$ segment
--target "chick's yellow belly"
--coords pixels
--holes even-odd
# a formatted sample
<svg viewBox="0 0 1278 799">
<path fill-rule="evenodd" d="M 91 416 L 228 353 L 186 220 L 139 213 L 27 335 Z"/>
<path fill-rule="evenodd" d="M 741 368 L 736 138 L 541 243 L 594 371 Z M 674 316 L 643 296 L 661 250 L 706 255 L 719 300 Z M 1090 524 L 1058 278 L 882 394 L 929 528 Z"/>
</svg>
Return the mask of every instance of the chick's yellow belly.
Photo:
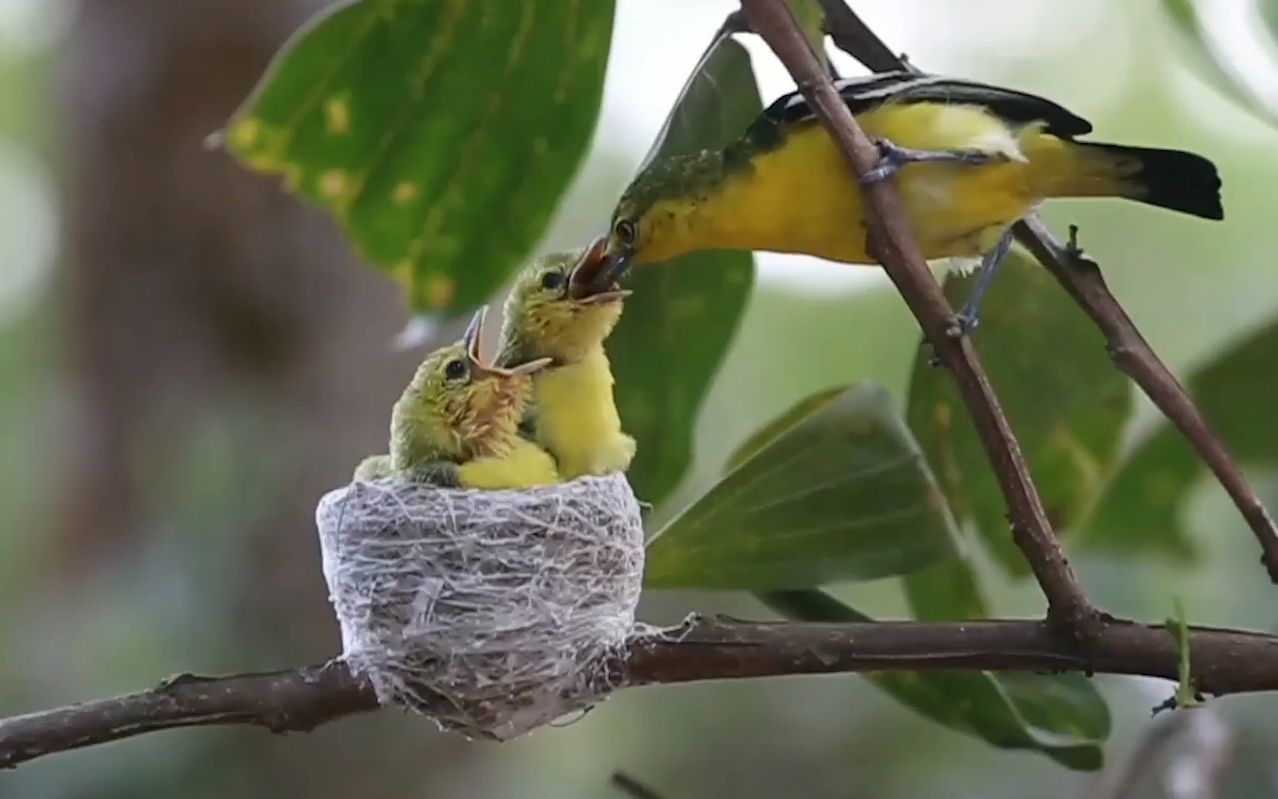
<svg viewBox="0 0 1278 799">
<path fill-rule="evenodd" d="M 980 109 L 961 106 L 918 105 L 868 111 L 857 118 L 871 138 L 886 138 L 901 147 L 923 150 L 975 149 L 998 154 L 999 160 L 988 164 L 930 163 L 906 164 L 893 178 L 912 229 L 926 258 L 979 255 L 991 248 L 1006 227 L 1032 210 L 1038 198 L 1033 196 L 1030 163 L 1022 157 L 1013 131 Z M 866 228 L 861 197 L 841 155 L 821 125 L 811 121 L 791 131 L 782 147 L 756 157 L 751 171 L 741 181 L 749 218 L 758 224 L 758 237 L 765 240 L 753 242 L 750 248 L 807 253 L 834 260 L 856 263 L 874 262 L 866 250 Z"/>
<path fill-rule="evenodd" d="M 626 471 L 635 452 L 635 440 L 622 432 L 612 393 L 613 380 L 606 356 L 601 348 L 577 363 L 547 369 L 535 376 L 535 394 L 537 441 L 555 456 L 561 477 L 566 480 L 587 474 L 601 474 Z"/>
<path fill-rule="evenodd" d="M 483 489 L 517 489 L 552 484 L 560 480 L 555 463 L 546 451 L 532 442 L 521 438 L 515 438 L 507 452 L 499 456 L 487 456 L 473 459 L 458 466 L 460 481 L 464 486 Z"/>
</svg>

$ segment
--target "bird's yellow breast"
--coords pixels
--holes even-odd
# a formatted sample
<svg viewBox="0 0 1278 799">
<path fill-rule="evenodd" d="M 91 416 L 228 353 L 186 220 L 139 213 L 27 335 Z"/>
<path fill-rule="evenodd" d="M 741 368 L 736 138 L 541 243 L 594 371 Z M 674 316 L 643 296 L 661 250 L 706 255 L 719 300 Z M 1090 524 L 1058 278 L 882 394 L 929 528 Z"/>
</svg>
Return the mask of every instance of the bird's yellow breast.
<svg viewBox="0 0 1278 799">
<path fill-rule="evenodd" d="M 668 229 L 657 235 L 652 260 L 702 248 L 730 248 L 807 253 L 834 260 L 856 263 L 874 262 L 866 250 L 866 228 L 860 194 L 839 151 L 818 121 L 805 121 L 790 128 L 781 146 L 755 156 L 749 165 L 727 176 L 718 190 L 704 197 L 688 198 L 683 213 L 668 213 Z M 905 165 L 894 178 L 911 225 L 926 258 L 977 255 L 990 247 L 1007 225 L 1029 212 L 1040 198 L 1033 196 L 1031 169 L 1021 150 L 1019 135 L 1039 136 L 1034 127 L 1018 132 L 977 106 L 922 104 L 881 106 L 856 117 L 869 137 L 887 139 L 900 147 L 924 150 L 974 149 L 1006 156 L 991 164 L 919 163 Z"/>
<path fill-rule="evenodd" d="M 463 486 L 482 489 L 517 489 L 556 483 L 559 477 L 554 461 L 548 453 L 536 444 L 523 438 L 513 437 L 506 452 L 499 455 L 485 456 L 473 459 L 458 466 L 459 479 Z"/>
<path fill-rule="evenodd" d="M 566 480 L 586 474 L 603 474 L 627 469 L 635 451 L 635 440 L 623 433 L 613 397 L 613 379 L 603 347 L 594 347 L 578 362 L 543 370 L 534 377 L 537 439 L 556 459 L 561 477 Z"/>
</svg>

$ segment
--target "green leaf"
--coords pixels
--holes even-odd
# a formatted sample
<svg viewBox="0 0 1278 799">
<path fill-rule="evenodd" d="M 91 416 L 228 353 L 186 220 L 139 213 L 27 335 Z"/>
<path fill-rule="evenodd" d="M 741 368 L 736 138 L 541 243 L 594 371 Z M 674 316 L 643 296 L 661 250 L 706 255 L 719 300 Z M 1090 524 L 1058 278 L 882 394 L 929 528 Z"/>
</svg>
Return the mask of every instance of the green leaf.
<svg viewBox="0 0 1278 799">
<path fill-rule="evenodd" d="M 1206 473 L 1204 467 L 1182 435 L 1163 420 L 1134 449 L 1108 486 L 1080 541 L 1090 548 L 1118 552 L 1158 553 L 1177 561 L 1187 561 L 1197 555 L 1197 548 L 1182 521 L 1183 506 L 1192 486 Z M 1278 363 L 1278 318 L 1244 340 L 1220 353 L 1214 362 L 1190 376 L 1186 388 L 1225 446 L 1240 463 L 1278 468 L 1278 417 L 1274 412 L 1273 364 Z"/>
<path fill-rule="evenodd" d="M 821 56 L 825 56 L 824 43 L 824 24 L 825 16 L 820 4 L 819 0 L 787 0 L 796 21 L 817 54 Z"/>
<path fill-rule="evenodd" d="M 1271 122 L 1278 121 L 1278 54 L 1278 0 L 1243 0 L 1225 4 L 1195 0 L 1163 0 L 1161 6 L 1185 47 L 1189 61 L 1206 80 L 1237 103 Z"/>
<path fill-rule="evenodd" d="M 633 270 L 629 279 L 634 294 L 607 346 L 617 380 L 616 399 L 624 427 L 638 442 L 637 454 L 627 474 L 639 498 L 657 505 L 674 489 L 691 464 L 695 421 L 705 396 L 735 334 L 754 283 L 754 259 L 748 251 L 700 252 Z M 742 46 L 728 37 L 714 43 L 683 92 L 654 148 L 653 157 L 663 157 L 721 146 L 739 136 L 762 107 L 749 57 Z"/>
<path fill-rule="evenodd" d="M 976 576 L 967 558 L 956 558 L 904 576 L 902 582 L 905 593 L 915 618 L 922 620 L 956 620 L 988 618 L 989 613 Z"/>
<path fill-rule="evenodd" d="M 895 699 L 936 722 L 1004 749 L 1026 749 L 1038 751 L 1067 767 L 1079 770 L 1098 770 L 1103 764 L 1102 744 L 1110 730 L 1110 715 L 1103 699 L 1089 681 L 1077 675 L 1046 677 L 1018 673 L 995 675 L 984 672 L 938 671 L 920 672 L 890 671 L 859 674 Z M 758 598 L 777 613 L 790 619 L 815 622 L 869 622 L 874 620 L 820 590 L 807 590 L 761 593 Z"/>
<path fill-rule="evenodd" d="M 774 438 L 753 448 L 753 453 L 662 531 L 649 545 L 645 578 L 648 586 L 759 590 L 807 587 L 844 579 L 873 579 L 916 570 L 955 555 L 953 522 L 911 436 L 883 389 L 859 384 L 836 394 L 825 393 L 823 402 L 804 401 L 808 415 L 784 414 L 789 424 L 770 423 Z"/>
<path fill-rule="evenodd" d="M 1107 705 L 1091 681 L 1077 674 L 1026 674 L 1009 672 L 1005 673 L 984 673 L 984 677 L 993 683 L 1005 698 L 994 700 L 997 707 L 1007 703 L 1028 727 L 1085 740 L 1102 740 L 1108 735 L 1110 720 Z M 916 619 L 929 621 L 952 621 L 986 618 L 989 614 L 974 571 L 967 559 L 954 559 L 905 576 L 903 582 L 907 597 Z M 971 681 L 973 690 L 972 703 L 991 701 L 988 688 Z M 974 716 L 980 719 L 988 717 L 988 710 Z M 1084 755 L 1078 767 L 1090 767 L 1081 764 L 1089 762 Z M 1007 736 L 999 734 L 993 740 L 1004 740 Z M 1002 718 L 1002 713 L 996 713 L 994 718 Z"/>
<path fill-rule="evenodd" d="M 1100 334 L 1047 273 L 1018 250 L 1011 251 L 987 296 L 973 340 L 1025 455 L 1053 526 L 1060 532 L 1077 522 L 1098 496 L 1115 465 L 1122 431 L 1132 409 L 1129 383 L 1108 358 Z M 957 516 L 973 520 L 999 562 L 1014 574 L 1027 574 L 1028 568 L 1010 536 L 1002 494 L 961 398 L 945 370 L 929 365 L 925 346 L 915 360 L 906 415 Z M 956 307 L 966 300 L 976 278 L 951 275 L 945 281 L 945 294 Z"/>
<path fill-rule="evenodd" d="M 253 170 L 283 177 L 288 190 L 331 211 L 363 257 L 400 279 L 414 308 L 445 312 L 476 305 L 498 288 L 538 241 L 587 148 L 598 113 L 612 30 L 613 0 L 581 0 L 572 3 L 520 2 L 507 7 L 467 0 L 360 0 L 325 10 L 287 43 L 255 90 L 226 128 L 228 150 Z"/>
</svg>

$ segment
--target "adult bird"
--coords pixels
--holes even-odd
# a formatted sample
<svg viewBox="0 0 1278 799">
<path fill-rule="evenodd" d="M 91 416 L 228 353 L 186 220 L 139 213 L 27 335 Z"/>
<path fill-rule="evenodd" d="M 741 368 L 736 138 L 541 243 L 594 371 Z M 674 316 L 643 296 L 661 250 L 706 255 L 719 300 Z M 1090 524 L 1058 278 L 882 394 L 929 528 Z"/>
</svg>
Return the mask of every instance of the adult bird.
<svg viewBox="0 0 1278 799">
<path fill-rule="evenodd" d="M 1120 197 L 1209 219 L 1223 219 L 1219 177 L 1211 161 L 1184 151 L 1078 141 L 1093 129 L 1089 122 L 1043 97 L 977 82 L 901 71 L 836 81 L 836 87 L 866 134 L 880 147 L 880 164 L 866 179 L 894 177 L 911 228 L 926 258 L 981 257 L 981 277 L 960 317 L 966 330 L 976 325 L 978 307 L 1000 260 L 1011 244 L 1011 225 L 1034 210 L 1043 199 L 1059 197 Z M 693 250 L 732 248 L 808 254 L 848 263 L 871 263 L 862 196 L 838 150 L 802 95 L 796 92 L 777 99 L 748 128 L 740 139 L 723 148 L 661 159 L 645 167 L 624 192 L 612 217 L 601 283 L 616 280 L 629 265 L 665 260 Z"/>
</svg>

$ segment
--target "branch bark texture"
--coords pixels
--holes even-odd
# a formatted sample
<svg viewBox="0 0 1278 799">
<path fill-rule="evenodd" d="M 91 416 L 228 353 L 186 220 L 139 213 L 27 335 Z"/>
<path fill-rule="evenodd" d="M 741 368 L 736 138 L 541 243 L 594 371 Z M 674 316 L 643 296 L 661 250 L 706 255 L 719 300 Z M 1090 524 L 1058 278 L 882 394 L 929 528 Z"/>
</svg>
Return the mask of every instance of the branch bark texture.
<svg viewBox="0 0 1278 799">
<path fill-rule="evenodd" d="M 906 670 L 1072 671 L 1177 678 L 1178 654 L 1175 638 L 1162 627 L 1101 618 L 1086 643 L 1064 637 L 1048 622 L 1013 620 L 939 623 L 891 622 L 833 624 L 760 623 L 696 618 L 677 631 L 638 639 L 608 673 L 621 674 L 620 687 L 801 674 Z M 278 733 L 307 731 L 321 724 L 379 707 L 371 686 L 337 661 L 298 669 L 217 677 L 177 676 L 148 691 L 0 720 L 0 768 L 10 768 L 42 756 L 177 727 L 238 724 L 259 726 Z M 1215 695 L 1278 689 L 1278 638 L 1254 633 L 1196 628 L 1189 635 L 1195 687 Z"/>
</svg>

